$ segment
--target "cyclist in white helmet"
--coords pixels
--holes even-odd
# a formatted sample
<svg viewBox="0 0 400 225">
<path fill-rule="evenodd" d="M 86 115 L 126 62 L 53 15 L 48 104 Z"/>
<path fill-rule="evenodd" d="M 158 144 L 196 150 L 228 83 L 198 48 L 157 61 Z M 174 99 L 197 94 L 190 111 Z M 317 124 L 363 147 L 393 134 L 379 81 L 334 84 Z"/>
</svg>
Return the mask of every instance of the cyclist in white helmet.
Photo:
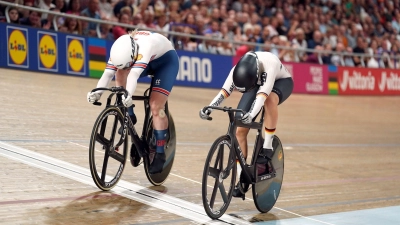
<svg viewBox="0 0 400 225">
<path fill-rule="evenodd" d="M 149 71 L 154 75 L 153 82 L 153 87 L 151 91 L 150 102 L 151 111 L 153 118 L 153 125 L 156 142 L 156 153 L 153 161 L 149 168 L 149 173 L 153 174 L 161 172 L 165 161 L 164 145 L 168 129 L 168 119 L 164 111 L 164 107 L 176 79 L 179 69 L 179 59 L 177 54 L 170 41 L 164 36 L 160 34 L 147 31 L 138 31 L 136 30 L 128 34 L 120 36 L 113 44 L 110 51 L 110 58 L 102 76 L 98 82 L 97 87 L 107 87 L 115 74 L 116 86 L 124 86 L 129 93 L 129 98 L 122 97 L 122 102 L 128 109 L 129 114 L 133 123 L 136 123 L 136 117 L 133 110 L 132 96 L 135 91 L 137 84 L 137 80 L 141 77 L 147 76 Z M 101 98 L 102 90 L 95 92 L 89 92 L 87 95 L 88 102 L 93 103 Z"/>
<path fill-rule="evenodd" d="M 291 95 L 293 88 L 293 81 L 291 75 L 278 58 L 273 54 L 269 52 L 263 52 L 259 51 L 255 52 L 249 51 L 239 61 L 236 66 L 232 68 L 221 90 L 215 98 L 211 101 L 210 106 L 219 106 L 232 92 L 235 88 L 243 94 L 237 108 L 246 111 L 245 115 L 236 114 L 236 118 L 241 118 L 242 122 L 247 124 L 252 122 L 256 118 L 263 106 L 265 110 L 264 117 L 264 123 L 265 131 L 263 147 L 257 160 L 257 163 L 267 166 L 273 154 L 273 150 L 272 143 L 278 119 L 278 105 L 285 101 Z M 247 157 L 247 136 L 250 128 L 238 127 L 236 133 L 236 137 L 246 159 Z M 199 114 L 202 119 L 206 119 L 211 115 L 211 110 L 204 111 L 201 109 Z M 236 185 L 233 195 L 235 197 L 242 197 L 242 194 Z M 238 165 L 238 172 L 242 168 Z"/>
</svg>

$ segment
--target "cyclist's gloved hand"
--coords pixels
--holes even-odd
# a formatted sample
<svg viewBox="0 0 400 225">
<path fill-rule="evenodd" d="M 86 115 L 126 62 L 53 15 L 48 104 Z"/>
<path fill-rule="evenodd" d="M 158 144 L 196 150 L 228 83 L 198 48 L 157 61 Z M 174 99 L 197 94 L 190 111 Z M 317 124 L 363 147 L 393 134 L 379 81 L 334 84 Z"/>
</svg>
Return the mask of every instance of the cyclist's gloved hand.
<svg viewBox="0 0 400 225">
<path fill-rule="evenodd" d="M 251 123 L 253 119 L 251 115 L 249 115 L 251 114 L 247 112 L 247 113 L 243 115 L 242 113 L 242 117 L 241 119 L 244 124 L 249 124 Z"/>
<path fill-rule="evenodd" d="M 129 95 L 128 99 L 127 97 L 126 99 L 124 95 L 122 95 L 122 102 L 125 107 L 129 107 L 133 105 L 133 101 L 131 96 Z"/>
<path fill-rule="evenodd" d="M 101 96 L 99 93 L 93 92 L 88 92 L 87 97 L 88 102 L 93 104 L 95 102 L 99 100 Z"/>
<path fill-rule="evenodd" d="M 199 113 L 200 118 L 205 120 L 209 118 L 209 116 L 211 113 L 211 111 L 207 110 L 203 111 L 203 109 L 201 109 Z"/>
</svg>

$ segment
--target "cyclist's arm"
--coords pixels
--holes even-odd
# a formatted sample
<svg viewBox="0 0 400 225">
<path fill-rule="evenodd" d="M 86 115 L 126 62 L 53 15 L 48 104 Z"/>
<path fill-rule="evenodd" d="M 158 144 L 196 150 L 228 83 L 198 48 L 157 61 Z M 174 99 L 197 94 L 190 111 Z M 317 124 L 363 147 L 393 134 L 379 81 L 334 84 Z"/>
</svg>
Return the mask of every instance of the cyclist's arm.
<svg viewBox="0 0 400 225">
<path fill-rule="evenodd" d="M 108 86 L 115 75 L 117 68 L 113 65 L 111 61 L 109 60 L 107 64 L 106 68 L 103 73 L 97 84 L 97 88 L 102 87 L 108 87 Z M 105 91 L 98 91 L 96 92 L 100 94 L 100 95 Z"/>
<path fill-rule="evenodd" d="M 141 59 L 136 61 L 135 64 L 133 64 L 127 78 L 126 90 L 128 91 L 130 96 L 133 95 L 136 89 L 137 85 L 137 81 L 145 69 L 146 69 L 151 57 L 151 55 L 149 54 L 140 54 L 142 58 Z"/>
<path fill-rule="evenodd" d="M 222 88 L 215 98 L 211 101 L 210 106 L 219 106 L 224 100 L 224 99 L 228 98 L 233 91 L 234 87 L 232 76 L 233 71 L 235 67 L 233 67 L 230 72 Z"/>
<path fill-rule="evenodd" d="M 250 115 L 254 118 L 258 113 L 264 105 L 264 103 L 267 98 L 271 92 L 275 81 L 277 71 L 272 67 L 271 67 L 266 71 L 267 75 L 266 80 L 262 86 L 260 86 L 255 99 L 249 112 Z"/>
</svg>

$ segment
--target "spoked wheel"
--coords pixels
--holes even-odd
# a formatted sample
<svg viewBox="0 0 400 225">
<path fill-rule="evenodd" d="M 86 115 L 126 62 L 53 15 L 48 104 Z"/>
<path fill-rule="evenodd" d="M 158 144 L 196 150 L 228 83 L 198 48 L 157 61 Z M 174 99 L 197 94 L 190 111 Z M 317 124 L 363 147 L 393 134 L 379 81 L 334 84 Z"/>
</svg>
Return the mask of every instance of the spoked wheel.
<svg viewBox="0 0 400 225">
<path fill-rule="evenodd" d="M 273 142 L 274 154 L 272 157 L 272 164 L 276 172 L 276 176 L 269 179 L 264 176 L 265 180 L 260 181 L 252 185 L 252 189 L 254 202 L 256 207 L 259 211 L 263 213 L 267 212 L 272 209 L 276 202 L 280 193 L 282 183 L 283 179 L 284 169 L 284 159 L 283 148 L 281 142 L 277 136 L 274 136 Z M 260 178 L 260 176 L 257 177 Z"/>
<path fill-rule="evenodd" d="M 116 107 L 109 107 L 104 110 L 101 113 L 98 117 L 94 125 L 90 141 L 89 150 L 89 161 L 91 174 L 96 186 L 105 191 L 112 189 L 116 185 L 120 178 L 124 169 L 127 157 L 128 142 L 127 137 L 128 129 L 123 130 L 122 134 L 118 134 L 118 130 L 123 124 L 124 118 L 122 112 Z"/>
<path fill-rule="evenodd" d="M 202 195 L 203 205 L 208 216 L 213 219 L 217 219 L 223 215 L 227 209 L 230 203 L 235 184 L 236 176 L 236 162 L 235 157 L 231 151 L 231 139 L 227 136 L 221 136 L 215 141 L 211 147 L 206 160 L 203 173 L 202 186 Z"/>
<path fill-rule="evenodd" d="M 149 166 L 152 162 L 155 152 L 155 141 L 153 129 L 153 121 L 151 116 L 147 129 L 146 134 L 146 140 L 150 147 L 150 152 L 148 157 L 143 157 L 144 161 L 145 173 L 148 179 L 153 185 L 158 186 L 163 184 L 166 180 L 169 175 L 173 165 L 175 155 L 176 147 L 176 135 L 174 121 L 170 113 L 168 113 L 168 133 L 166 143 L 164 147 L 166 158 L 162 172 L 154 174 L 151 174 L 148 172 Z"/>
</svg>

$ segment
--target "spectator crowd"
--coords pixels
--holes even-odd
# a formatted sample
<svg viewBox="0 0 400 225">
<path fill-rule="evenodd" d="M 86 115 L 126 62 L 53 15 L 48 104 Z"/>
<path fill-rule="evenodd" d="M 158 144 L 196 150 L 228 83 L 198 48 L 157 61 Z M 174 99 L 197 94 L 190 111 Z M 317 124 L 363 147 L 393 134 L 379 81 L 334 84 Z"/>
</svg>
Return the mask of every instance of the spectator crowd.
<svg viewBox="0 0 400 225">
<path fill-rule="evenodd" d="M 269 0 L 109 0 L 7 0 L 13 2 L 46 10 L 129 24 L 144 29 L 148 28 L 157 30 L 170 38 L 177 49 L 215 54 L 240 56 L 250 50 L 261 50 L 273 52 L 284 62 L 302 62 L 359 67 L 382 68 L 400 68 L 400 61 L 395 58 L 400 56 L 400 0 L 285 0 L 279 1 Z M 25 10 L 13 7 L 9 8 L 7 16 L 4 4 L 0 6 L 0 17 L 2 21 L 46 29 L 113 40 L 128 32 L 128 28 L 103 24 L 97 27 L 97 23 L 81 21 L 76 19 L 57 17 L 51 14 Z M 205 41 L 185 36 L 168 36 L 165 30 L 210 37 Z M 246 44 L 233 44 L 231 41 L 257 43 L 257 46 Z M 366 57 L 350 56 L 345 53 L 357 53 L 366 54 Z M 315 51 L 306 51 L 308 48 Z M 222 42 L 217 39 L 226 40 Z"/>
</svg>

